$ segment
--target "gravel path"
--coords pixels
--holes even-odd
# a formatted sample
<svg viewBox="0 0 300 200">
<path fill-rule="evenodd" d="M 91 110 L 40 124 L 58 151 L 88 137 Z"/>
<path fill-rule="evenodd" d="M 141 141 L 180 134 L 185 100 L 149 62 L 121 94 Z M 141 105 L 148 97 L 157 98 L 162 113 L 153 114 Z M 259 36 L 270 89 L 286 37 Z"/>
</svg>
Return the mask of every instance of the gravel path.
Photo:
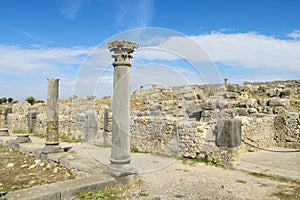
<svg viewBox="0 0 300 200">
<path fill-rule="evenodd" d="M 203 163 L 186 162 L 178 160 L 168 167 L 158 171 L 150 173 L 145 173 L 140 175 L 141 182 L 135 185 L 120 195 L 124 199 L 154 200 L 165 199 L 196 199 L 223 199 L 227 200 L 238 199 L 264 199 L 268 200 L 283 199 L 300 199 L 300 183 L 281 180 L 273 178 L 255 176 L 243 171 L 226 169 L 220 167 L 210 166 Z"/>
</svg>

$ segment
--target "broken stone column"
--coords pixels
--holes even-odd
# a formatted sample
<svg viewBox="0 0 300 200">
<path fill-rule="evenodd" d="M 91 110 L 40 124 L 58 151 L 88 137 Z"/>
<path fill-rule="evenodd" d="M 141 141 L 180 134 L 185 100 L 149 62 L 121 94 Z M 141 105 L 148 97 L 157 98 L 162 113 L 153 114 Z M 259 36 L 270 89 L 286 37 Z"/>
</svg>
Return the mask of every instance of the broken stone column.
<svg viewBox="0 0 300 200">
<path fill-rule="evenodd" d="M 29 134 L 17 134 L 17 137 L 16 142 L 21 143 L 26 143 L 31 142 L 31 140 L 29 136 Z"/>
<path fill-rule="evenodd" d="M 130 155 L 130 141 L 131 137 L 130 128 L 130 65 L 131 67 L 130 59 L 134 50 L 138 48 L 138 44 L 137 43 L 121 40 L 117 40 L 112 42 L 107 43 L 107 47 L 115 54 L 111 56 L 115 59 L 113 63 L 114 69 L 113 92 L 113 98 L 112 107 L 113 111 L 112 134 L 112 144 L 109 170 L 108 172 L 112 175 L 116 177 L 120 177 L 136 173 L 136 172 L 130 164 L 131 160 Z"/>
<path fill-rule="evenodd" d="M 8 114 L 10 109 L 8 108 L 2 108 L 0 114 L 3 115 L 3 124 L 1 120 L 1 123 L 0 136 L 9 136 L 8 125 Z"/>
<path fill-rule="evenodd" d="M 93 111 L 87 111 L 86 114 L 86 129 L 84 137 L 85 142 L 91 143 L 95 143 L 98 138 L 97 135 L 97 126 L 98 128 L 97 119 L 97 114 Z"/>
<path fill-rule="evenodd" d="M 108 140 L 109 126 L 109 109 L 106 108 L 104 111 L 104 115 L 103 128 L 104 129 L 103 134 L 103 145 L 107 145 L 109 144 Z"/>
<path fill-rule="evenodd" d="M 59 145 L 59 137 L 58 116 L 58 105 L 59 85 L 59 79 L 53 78 L 49 78 L 48 81 L 48 86 L 47 105 L 46 112 L 47 118 L 46 125 L 47 123 L 46 134 L 46 140 L 44 149 L 42 151 L 44 154 L 60 152 L 61 151 L 61 147 Z"/>
<path fill-rule="evenodd" d="M 216 144 L 217 146 L 234 147 L 239 146 L 241 143 L 241 120 L 237 119 L 220 119 L 217 121 L 217 125 Z"/>
<path fill-rule="evenodd" d="M 0 128 L 0 136 L 9 136 L 9 133 L 7 128 Z"/>
<path fill-rule="evenodd" d="M 28 128 L 29 132 L 35 132 L 36 130 L 36 119 L 37 113 L 35 112 L 29 112 L 27 118 L 28 116 Z"/>
<path fill-rule="evenodd" d="M 4 114 L 3 117 L 4 115 L 3 121 L 3 125 L 4 123 L 3 127 L 5 128 L 8 128 L 8 114 L 10 114 L 12 109 L 8 107 L 7 107 L 5 108 L 4 109 Z"/>
<path fill-rule="evenodd" d="M 228 78 L 224 78 L 225 85 L 228 85 Z"/>
</svg>

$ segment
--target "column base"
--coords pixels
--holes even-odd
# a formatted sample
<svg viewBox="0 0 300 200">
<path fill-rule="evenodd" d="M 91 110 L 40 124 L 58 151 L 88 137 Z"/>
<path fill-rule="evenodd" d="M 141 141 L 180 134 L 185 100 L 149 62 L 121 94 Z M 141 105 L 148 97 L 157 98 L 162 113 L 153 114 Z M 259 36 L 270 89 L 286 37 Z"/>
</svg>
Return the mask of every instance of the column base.
<svg viewBox="0 0 300 200">
<path fill-rule="evenodd" d="M 131 159 L 130 158 L 125 160 L 117 160 L 110 158 L 111 164 L 110 163 L 105 173 L 117 178 L 126 177 L 124 176 L 134 175 L 138 174 L 138 170 L 134 169 L 132 165 L 130 163 Z"/>
<path fill-rule="evenodd" d="M 9 133 L 7 128 L 1 128 L 0 131 L 0 136 L 9 136 Z"/>
<path fill-rule="evenodd" d="M 63 149 L 59 146 L 59 142 L 47 142 L 46 141 L 45 146 L 42 151 L 43 154 L 47 154 L 54 153 L 63 152 Z"/>
<path fill-rule="evenodd" d="M 15 140 L 19 143 L 25 143 L 32 142 L 29 136 L 29 134 L 17 134 L 17 139 Z"/>
</svg>

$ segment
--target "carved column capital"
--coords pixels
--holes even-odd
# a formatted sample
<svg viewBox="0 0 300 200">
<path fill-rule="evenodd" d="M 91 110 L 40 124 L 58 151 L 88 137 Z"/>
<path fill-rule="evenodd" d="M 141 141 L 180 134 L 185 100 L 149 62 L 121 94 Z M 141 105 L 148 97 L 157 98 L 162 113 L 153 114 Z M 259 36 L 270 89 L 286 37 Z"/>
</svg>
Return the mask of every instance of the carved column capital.
<svg viewBox="0 0 300 200">
<path fill-rule="evenodd" d="M 117 41 L 109 42 L 107 43 L 107 47 L 109 48 L 111 52 L 113 52 L 115 53 L 111 56 L 115 59 L 113 65 L 116 66 L 123 65 L 127 66 L 131 66 L 130 61 L 130 60 L 132 57 L 132 55 L 131 55 L 134 51 L 134 50 L 138 48 L 138 43 L 122 40 L 115 40 Z"/>
</svg>

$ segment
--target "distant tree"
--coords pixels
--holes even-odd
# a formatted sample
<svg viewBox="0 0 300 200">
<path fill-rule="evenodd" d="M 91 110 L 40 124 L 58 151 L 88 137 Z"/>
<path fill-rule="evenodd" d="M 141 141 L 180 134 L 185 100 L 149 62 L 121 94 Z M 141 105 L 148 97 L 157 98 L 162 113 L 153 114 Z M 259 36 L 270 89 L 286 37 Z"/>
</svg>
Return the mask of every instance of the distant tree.
<svg viewBox="0 0 300 200">
<path fill-rule="evenodd" d="M 13 102 L 13 98 L 9 97 L 8 99 L 8 103 L 12 103 Z"/>
<path fill-rule="evenodd" d="M 1 100 L 1 104 L 6 104 L 7 102 L 7 98 L 6 97 L 2 97 Z"/>
<path fill-rule="evenodd" d="M 36 99 L 32 96 L 30 96 L 26 98 L 25 101 L 26 101 L 30 104 L 33 105 L 36 101 Z"/>
</svg>

